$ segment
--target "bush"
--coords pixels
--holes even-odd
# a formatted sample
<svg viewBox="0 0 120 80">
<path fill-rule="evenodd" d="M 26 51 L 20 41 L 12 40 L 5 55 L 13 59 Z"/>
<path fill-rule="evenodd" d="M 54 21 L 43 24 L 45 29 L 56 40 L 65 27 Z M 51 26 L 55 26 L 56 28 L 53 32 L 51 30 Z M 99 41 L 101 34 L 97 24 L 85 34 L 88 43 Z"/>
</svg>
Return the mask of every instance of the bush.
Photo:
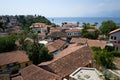
<svg viewBox="0 0 120 80">
<path fill-rule="evenodd" d="M 16 48 L 15 41 L 17 37 L 15 35 L 11 35 L 6 37 L 0 38 L 0 53 L 5 52 L 11 51 L 15 49 Z"/>
<path fill-rule="evenodd" d="M 120 52 L 118 51 L 112 51 L 111 54 L 116 57 L 120 57 Z"/>
</svg>

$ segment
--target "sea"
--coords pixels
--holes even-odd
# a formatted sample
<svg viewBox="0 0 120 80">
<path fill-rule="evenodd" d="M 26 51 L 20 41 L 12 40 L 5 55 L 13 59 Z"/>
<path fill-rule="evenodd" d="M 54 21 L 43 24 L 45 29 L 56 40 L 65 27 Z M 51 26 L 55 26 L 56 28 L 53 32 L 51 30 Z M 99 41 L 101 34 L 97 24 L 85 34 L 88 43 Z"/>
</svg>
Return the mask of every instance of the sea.
<svg viewBox="0 0 120 80">
<path fill-rule="evenodd" d="M 120 26 L 120 17 L 49 17 L 48 19 L 53 23 L 54 23 L 61 26 L 63 22 L 71 23 L 75 23 L 79 22 L 80 27 L 81 25 L 82 27 L 83 23 L 87 23 L 94 24 L 96 22 L 99 24 L 96 26 L 100 27 L 103 21 L 111 20 L 115 22 L 116 24 Z"/>
</svg>

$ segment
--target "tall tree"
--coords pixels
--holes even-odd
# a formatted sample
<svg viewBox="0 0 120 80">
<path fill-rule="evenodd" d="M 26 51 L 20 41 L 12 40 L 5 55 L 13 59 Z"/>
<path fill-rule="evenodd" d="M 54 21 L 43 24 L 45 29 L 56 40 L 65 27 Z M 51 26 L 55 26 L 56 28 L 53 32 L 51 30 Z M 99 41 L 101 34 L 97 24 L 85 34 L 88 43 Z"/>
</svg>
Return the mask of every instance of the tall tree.
<svg viewBox="0 0 120 80">
<path fill-rule="evenodd" d="M 109 21 L 103 21 L 101 26 L 100 29 L 102 33 L 103 34 L 108 35 L 110 31 L 115 30 L 113 29 L 119 28 L 115 25 L 117 24 L 111 20 L 107 20 Z"/>
</svg>

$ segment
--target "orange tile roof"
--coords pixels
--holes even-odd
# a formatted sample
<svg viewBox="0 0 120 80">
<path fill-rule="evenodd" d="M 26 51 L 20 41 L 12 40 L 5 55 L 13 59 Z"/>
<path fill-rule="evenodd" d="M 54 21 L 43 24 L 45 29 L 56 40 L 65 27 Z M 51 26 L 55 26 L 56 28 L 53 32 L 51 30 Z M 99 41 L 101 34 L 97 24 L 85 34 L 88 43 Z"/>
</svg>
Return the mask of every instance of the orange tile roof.
<svg viewBox="0 0 120 80">
<path fill-rule="evenodd" d="M 55 40 L 55 41 L 47 44 L 46 47 L 48 48 L 49 52 L 53 52 L 60 49 L 64 46 L 66 42 L 62 40 L 58 39 L 60 40 Z"/>
<path fill-rule="evenodd" d="M 73 38 L 72 37 L 71 42 L 76 43 L 87 43 L 87 38 Z"/>
<path fill-rule="evenodd" d="M 0 53 L 0 66 L 3 65 L 4 65 L 17 62 L 18 63 L 26 62 L 29 61 L 28 55 L 23 51 L 14 51 L 10 52 Z"/>
<path fill-rule="evenodd" d="M 65 32 L 81 32 L 81 29 L 68 29 L 70 30 L 66 30 Z"/>
<path fill-rule="evenodd" d="M 120 31 L 120 28 L 116 29 L 110 32 L 109 34 L 112 34 L 116 32 Z"/>
<path fill-rule="evenodd" d="M 59 31 L 55 30 L 57 31 L 54 31 L 50 33 L 49 34 L 50 37 L 66 37 L 66 34 L 63 32 Z"/>
<path fill-rule="evenodd" d="M 80 46 L 75 48 L 73 47 L 72 47 L 67 50 L 66 50 L 55 56 L 55 59 L 54 59 L 50 62 L 45 65 L 46 64 L 40 64 L 39 66 L 58 75 L 63 78 L 64 77 L 68 76 L 70 74 L 78 68 L 80 67 L 84 67 L 91 63 L 93 56 L 91 49 L 87 46 L 83 46 L 83 47 Z"/>
<path fill-rule="evenodd" d="M 101 49 L 104 49 L 106 45 L 106 43 L 107 41 L 98 40 L 94 40 L 88 39 L 87 42 L 90 47 L 101 47 Z"/>
<path fill-rule="evenodd" d="M 22 76 L 24 80 L 61 80 L 59 76 L 56 75 L 41 68 L 34 65 L 31 65 L 25 68 L 20 71 L 21 75 Z"/>
<path fill-rule="evenodd" d="M 104 49 L 106 45 L 106 41 L 99 40 L 95 40 L 83 38 L 72 38 L 71 42 L 80 43 L 86 43 L 91 47 L 95 47 L 93 46 L 97 47 L 101 47 L 101 49 Z"/>
</svg>

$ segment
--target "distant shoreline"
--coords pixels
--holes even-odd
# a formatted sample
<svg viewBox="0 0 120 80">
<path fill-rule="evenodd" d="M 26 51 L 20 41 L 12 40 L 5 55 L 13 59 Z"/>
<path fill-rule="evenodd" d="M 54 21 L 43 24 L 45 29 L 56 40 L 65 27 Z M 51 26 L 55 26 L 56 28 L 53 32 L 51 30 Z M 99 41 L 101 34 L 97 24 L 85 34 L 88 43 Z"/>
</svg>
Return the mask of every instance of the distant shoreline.
<svg viewBox="0 0 120 80">
<path fill-rule="evenodd" d="M 87 23 L 94 24 L 96 21 L 98 23 L 98 27 L 100 27 L 102 22 L 108 20 L 112 20 L 118 25 L 120 25 L 120 17 L 47 17 L 51 22 L 57 24 L 61 26 L 63 22 L 71 23 L 75 23 L 79 22 L 81 27 L 83 22 L 84 24 L 84 22 Z"/>
</svg>

